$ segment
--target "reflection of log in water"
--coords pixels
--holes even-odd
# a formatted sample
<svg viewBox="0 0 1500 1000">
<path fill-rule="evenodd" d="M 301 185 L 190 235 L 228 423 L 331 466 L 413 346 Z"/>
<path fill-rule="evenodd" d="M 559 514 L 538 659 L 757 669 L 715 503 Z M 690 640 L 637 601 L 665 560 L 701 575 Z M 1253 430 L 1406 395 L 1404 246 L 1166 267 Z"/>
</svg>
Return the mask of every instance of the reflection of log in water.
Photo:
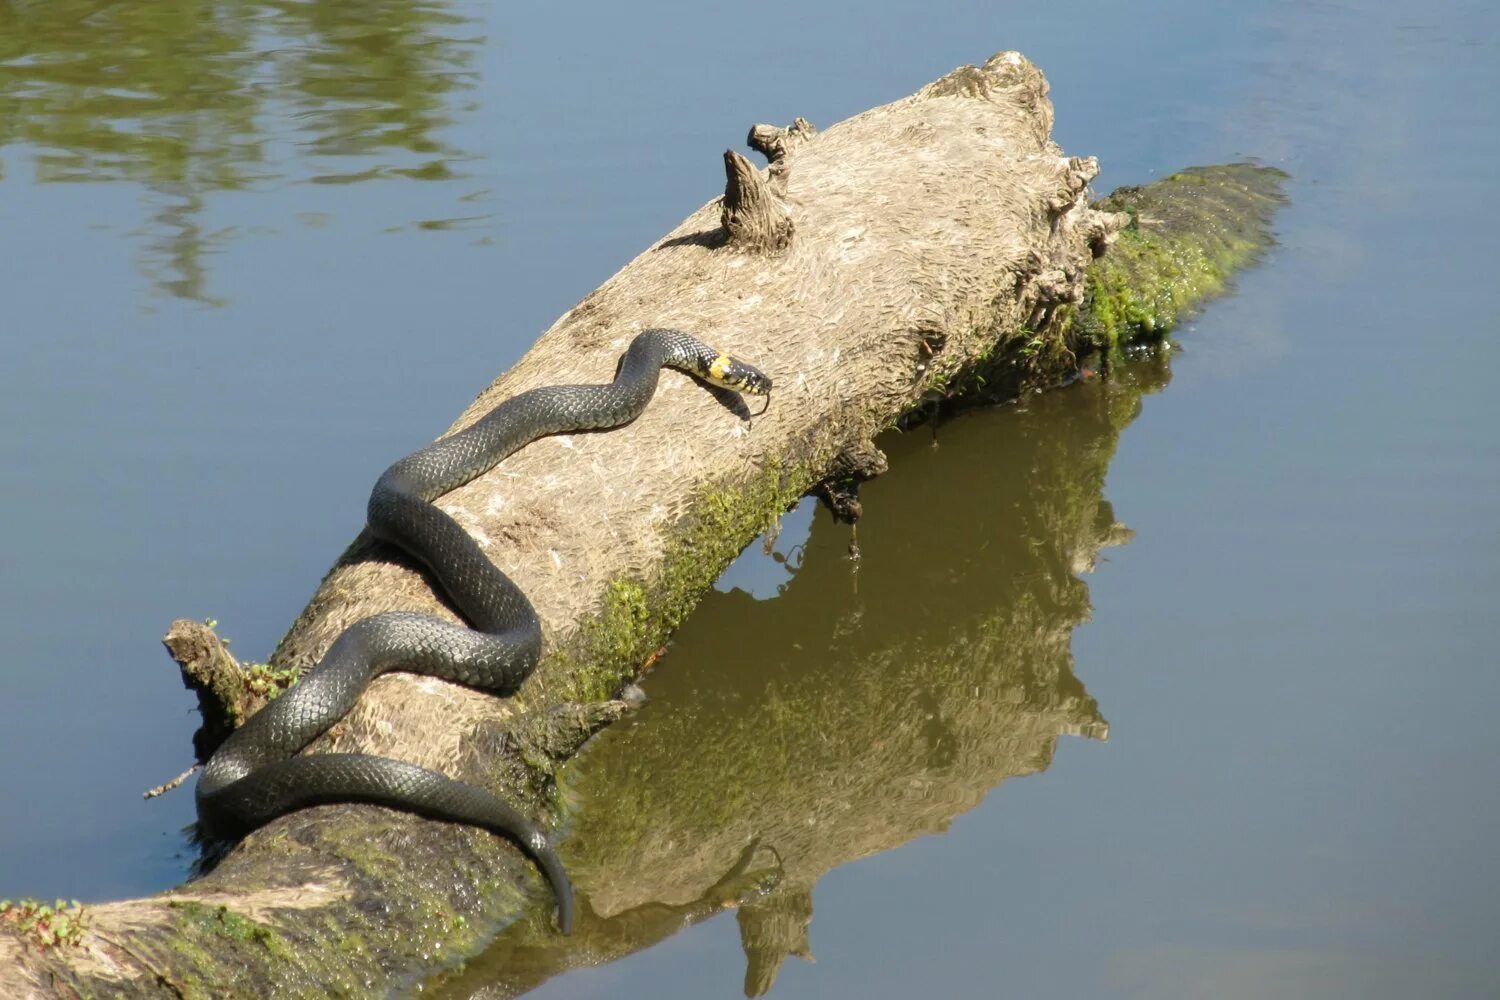
<svg viewBox="0 0 1500 1000">
<path fill-rule="evenodd" d="M 944 828 L 1004 780 L 1047 768 L 1059 733 L 1103 738 L 1108 726 L 1072 669 L 1070 632 L 1089 615 L 1088 592 L 1076 572 L 1091 568 L 1100 549 L 1128 538 L 1101 492 L 1118 433 L 1168 375 L 1163 354 L 1129 366 L 1109 383 L 1095 381 L 949 425 L 937 450 L 920 434 L 890 441 L 895 472 L 871 485 L 860 530 L 863 557 L 856 572 L 844 556 L 847 531 L 819 515 L 801 567 L 776 600 L 758 602 L 739 591 L 705 601 L 650 685 L 658 699 L 643 709 L 637 725 L 610 731 L 577 763 L 578 820 L 566 846 L 589 916 L 571 940 L 517 924 L 448 988 L 448 996 L 512 997 L 566 969 L 621 958 L 728 906 L 738 906 L 749 996 L 767 992 L 787 954 L 808 957 L 813 885 L 830 868 Z"/>
</svg>

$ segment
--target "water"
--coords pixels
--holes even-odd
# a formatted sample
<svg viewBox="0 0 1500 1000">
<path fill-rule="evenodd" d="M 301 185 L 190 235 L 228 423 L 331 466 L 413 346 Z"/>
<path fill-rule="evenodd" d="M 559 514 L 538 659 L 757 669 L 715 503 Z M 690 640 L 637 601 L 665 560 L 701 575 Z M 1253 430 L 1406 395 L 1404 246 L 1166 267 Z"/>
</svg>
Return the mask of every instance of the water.
<svg viewBox="0 0 1500 1000">
<path fill-rule="evenodd" d="M 740 996 L 747 967 L 741 923 L 762 974 L 779 944 L 775 996 L 1495 996 L 1500 439 L 1490 398 L 1488 352 L 1500 315 L 1489 279 L 1500 112 L 1500 15 L 1486 3 L 757 6 L 754 16 L 641 5 L 495 12 L 480 4 L 137 4 L 117 8 L 69 1 L 0 10 L 0 894 L 87 899 L 155 891 L 179 881 L 191 859 L 178 830 L 192 817 L 190 795 L 138 798 L 188 763 L 192 703 L 155 639 L 177 615 L 219 619 L 235 650 L 264 657 L 354 530 L 371 480 L 391 459 L 432 436 L 551 320 L 722 184 L 717 156 L 752 124 L 801 114 L 822 125 L 907 92 L 994 49 L 1018 48 L 1049 74 L 1059 140 L 1070 154 L 1098 154 L 1101 191 L 1190 165 L 1254 156 L 1291 172 L 1291 204 L 1278 219 L 1279 249 L 1179 336 L 1167 388 L 1143 398 L 1139 417 L 1098 414 L 1112 390 L 1090 384 L 943 428 L 936 451 L 916 437 L 894 442 L 890 478 L 868 487 L 857 572 L 843 558 L 847 535 L 808 510 L 789 517 L 775 546 L 782 561 L 751 549 L 647 682 L 653 701 L 633 725 L 610 733 L 569 777 L 584 806 L 567 849 L 601 918 L 630 918 L 613 964 L 546 978 L 566 955 L 477 969 L 444 988 L 452 996 L 509 990 L 507 977 L 547 981 L 537 996 Z M 711 812 L 688 811 L 667 795 L 742 760 L 748 791 Z M 606 835 L 658 806 L 694 835 L 671 848 L 647 840 L 636 855 Z M 737 918 L 692 908 L 713 890 L 747 903 Z M 860 817 L 834 839 L 794 833 L 843 812 Z M 1130 377 L 1150 390 L 1167 379 L 1159 359 Z M 659 763 L 621 788 L 633 751 Z"/>
</svg>

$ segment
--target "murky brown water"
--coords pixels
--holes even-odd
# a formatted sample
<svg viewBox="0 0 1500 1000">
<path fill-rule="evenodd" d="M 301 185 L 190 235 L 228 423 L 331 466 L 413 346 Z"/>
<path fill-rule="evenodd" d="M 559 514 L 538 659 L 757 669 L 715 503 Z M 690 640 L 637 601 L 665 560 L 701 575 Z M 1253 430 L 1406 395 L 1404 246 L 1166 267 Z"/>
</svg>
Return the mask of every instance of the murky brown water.
<svg viewBox="0 0 1500 1000">
<path fill-rule="evenodd" d="M 921 434 L 891 442 L 893 473 L 868 487 L 857 567 L 846 558 L 849 535 L 806 507 L 732 569 L 646 683 L 653 700 L 633 723 L 606 734 L 568 777 L 578 806 L 566 848 L 592 913 L 573 942 L 511 934 L 440 989 L 446 994 L 735 996 L 771 985 L 778 996 L 1500 996 L 1497 737 L 1500 448 L 1487 364 L 1500 310 L 1490 272 L 1500 91 L 1500 16 L 1486 3 L 1161 5 L 763 4 L 754 18 L 660 4 L 502 12 L 476 2 L 0 4 L 0 642 L 1 896 L 101 898 L 163 889 L 185 875 L 190 795 L 144 804 L 137 795 L 187 765 L 194 717 L 156 638 L 174 616 L 216 617 L 243 657 L 263 657 L 358 523 L 370 482 L 388 462 L 433 435 L 549 322 L 720 185 L 718 153 L 759 120 L 833 122 L 1000 48 L 1020 48 L 1049 73 L 1064 148 L 1102 156 L 1101 190 L 1198 164 L 1257 157 L 1293 175 L 1275 253 L 1186 331 L 1169 359 L 1143 360 L 1117 385 L 1094 383 L 945 425 L 937 450 Z"/>
</svg>

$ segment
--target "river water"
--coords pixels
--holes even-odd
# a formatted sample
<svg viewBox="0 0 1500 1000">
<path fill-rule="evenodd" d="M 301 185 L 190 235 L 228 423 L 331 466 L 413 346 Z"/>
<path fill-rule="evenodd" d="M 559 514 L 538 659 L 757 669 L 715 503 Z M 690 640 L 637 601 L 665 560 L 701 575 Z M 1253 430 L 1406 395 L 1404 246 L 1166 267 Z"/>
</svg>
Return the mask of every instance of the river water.
<svg viewBox="0 0 1500 1000">
<path fill-rule="evenodd" d="M 1022 50 L 1048 73 L 1063 147 L 1102 158 L 1101 192 L 1195 164 L 1254 158 L 1291 174 L 1275 250 L 1175 337 L 1180 349 L 1137 359 L 1114 382 L 1091 381 L 1025 401 L 886 442 L 894 470 L 867 488 L 856 563 L 848 532 L 805 503 L 731 569 L 647 680 L 648 707 L 595 743 L 567 776 L 578 811 L 565 848 L 588 904 L 584 953 L 547 940 L 506 939 L 437 989 L 444 996 L 733 996 L 770 989 L 777 996 L 1500 997 L 1500 779 L 1499 699 L 1500 432 L 1488 368 L 1500 313 L 1492 265 L 1500 107 L 1500 10 L 1475 2 L 1164 4 L 766 3 L 738 13 L 657 3 L 497 11 L 481 3 L 54 2 L 0 6 L 0 783 L 0 895 L 100 899 L 162 890 L 187 873 L 191 793 L 139 799 L 188 763 L 196 716 L 157 640 L 172 617 L 216 618 L 242 658 L 264 658 L 358 524 L 369 485 L 391 459 L 426 441 L 555 317 L 722 185 L 718 154 L 757 121 L 831 123 L 1005 47 Z"/>
</svg>

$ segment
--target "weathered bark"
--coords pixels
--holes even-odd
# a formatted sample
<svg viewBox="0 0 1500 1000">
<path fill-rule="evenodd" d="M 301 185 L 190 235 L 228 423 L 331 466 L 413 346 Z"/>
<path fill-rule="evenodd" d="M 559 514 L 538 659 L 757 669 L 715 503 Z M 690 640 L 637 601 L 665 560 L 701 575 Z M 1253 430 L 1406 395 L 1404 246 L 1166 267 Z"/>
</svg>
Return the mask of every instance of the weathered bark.
<svg viewBox="0 0 1500 1000">
<path fill-rule="evenodd" d="M 316 749 L 360 750 L 423 763 L 544 808 L 553 804 L 552 769 L 625 707 L 613 699 L 741 546 L 825 476 L 865 467 L 874 434 L 981 368 L 1019 385 L 1060 381 L 1097 328 L 1074 321 L 1090 289 L 1088 264 L 1129 218 L 1088 206 L 1094 160 L 1065 157 L 1050 138 L 1052 115 L 1041 73 L 1017 53 L 1001 53 L 981 67 L 963 67 L 909 97 L 814 134 L 806 124 L 751 133 L 773 164 L 764 175 L 729 155 L 727 196 L 703 207 L 556 322 L 519 363 L 482 393 L 453 426 L 466 426 L 501 399 L 534 385 L 607 380 L 620 349 L 645 326 L 682 326 L 763 367 L 778 383 L 771 409 L 753 419 L 686 378 L 668 373 L 647 413 L 623 430 L 544 439 L 440 502 L 530 594 L 543 622 L 547 656 L 517 697 L 503 700 L 406 674 L 382 678 Z M 289 815 L 244 840 L 206 876 L 159 897 L 90 906 L 79 944 L 43 949 L 19 935 L 0 933 L 0 995 L 324 996 L 383 992 L 472 955 L 503 924 L 550 920 L 551 900 L 530 865 L 509 844 L 483 833 L 373 807 L 332 806 Z M 350 622 L 396 608 L 453 614 L 417 567 L 361 535 L 333 569 L 271 659 L 275 669 L 307 667 Z M 213 650 L 197 648 L 196 662 L 217 663 Z"/>
</svg>

